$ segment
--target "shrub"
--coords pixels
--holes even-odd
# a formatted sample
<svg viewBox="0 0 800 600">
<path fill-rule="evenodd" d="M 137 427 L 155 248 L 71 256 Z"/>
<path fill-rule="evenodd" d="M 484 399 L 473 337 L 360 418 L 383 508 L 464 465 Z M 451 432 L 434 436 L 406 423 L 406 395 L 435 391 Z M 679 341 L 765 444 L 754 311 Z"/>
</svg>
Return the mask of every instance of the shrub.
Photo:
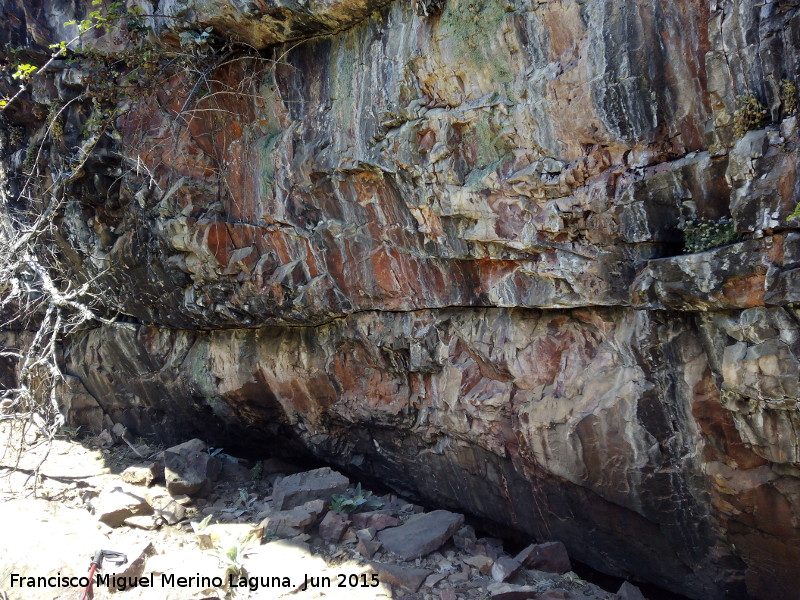
<svg viewBox="0 0 800 600">
<path fill-rule="evenodd" d="M 739 241 L 739 236 L 735 231 L 733 221 L 726 216 L 716 220 L 697 218 L 689 222 L 683 227 L 684 235 L 684 252 L 689 253 L 700 252 Z"/>
<path fill-rule="evenodd" d="M 754 93 L 749 92 L 746 94 L 738 97 L 738 103 L 739 107 L 734 113 L 734 137 L 741 138 L 750 130 L 757 129 L 763 125 L 766 120 L 768 112 L 766 108 L 759 100 Z"/>
<path fill-rule="evenodd" d="M 780 93 L 781 103 L 782 103 L 785 115 L 791 115 L 796 113 L 797 109 L 797 88 L 795 83 L 793 80 L 786 78 L 781 83 Z"/>
</svg>

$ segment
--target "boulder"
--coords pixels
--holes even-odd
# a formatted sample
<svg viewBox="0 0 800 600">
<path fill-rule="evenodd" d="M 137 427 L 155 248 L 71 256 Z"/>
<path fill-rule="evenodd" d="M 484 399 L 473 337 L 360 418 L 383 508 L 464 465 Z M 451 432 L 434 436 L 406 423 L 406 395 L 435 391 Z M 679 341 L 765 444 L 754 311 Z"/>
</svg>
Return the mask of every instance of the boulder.
<svg viewBox="0 0 800 600">
<path fill-rule="evenodd" d="M 399 586 L 412 592 L 416 592 L 431 573 L 430 569 L 408 568 L 393 564 L 371 562 L 369 566 L 377 573 L 381 583 L 386 583 L 395 586 Z"/>
<path fill-rule="evenodd" d="M 153 485 L 158 480 L 164 476 L 164 466 L 154 462 L 146 465 L 136 465 L 126 468 L 121 474 L 122 480 L 133 485 L 143 485 L 149 487 Z"/>
<path fill-rule="evenodd" d="M 206 443 L 199 439 L 195 438 L 171 447 L 165 450 L 165 452 L 170 452 L 178 454 L 184 451 L 206 452 L 207 448 Z"/>
<path fill-rule="evenodd" d="M 185 518 L 186 510 L 184 506 L 178 498 L 174 498 L 169 495 L 167 491 L 162 488 L 157 488 L 154 492 L 145 494 L 145 498 L 154 511 L 154 516 L 163 520 L 166 524 L 173 525 L 181 521 Z"/>
<path fill-rule="evenodd" d="M 365 528 L 356 531 L 356 536 L 359 540 L 364 541 L 371 541 L 375 538 L 376 532 L 374 528 Z"/>
<path fill-rule="evenodd" d="M 343 493 L 349 486 L 350 482 L 345 476 L 327 467 L 295 474 L 283 478 L 276 482 L 273 491 L 273 505 L 276 510 L 286 510 L 316 499 L 329 500 L 333 495 Z"/>
<path fill-rule="evenodd" d="M 496 583 L 488 586 L 489 595 L 492 600 L 526 600 L 540 597 L 536 587 L 515 585 L 504 583 Z"/>
<path fill-rule="evenodd" d="M 645 596 L 642 593 L 639 588 L 625 580 L 619 589 L 616 595 L 616 600 L 646 600 Z"/>
<path fill-rule="evenodd" d="M 418 558 L 427 555 L 442 546 L 464 523 L 463 515 L 449 512 L 444 510 L 438 510 L 413 516 L 402 525 L 381 531 L 378 536 L 385 549 L 407 560 Z"/>
<path fill-rule="evenodd" d="M 378 531 L 391 527 L 395 527 L 401 524 L 399 519 L 383 511 L 371 511 L 373 512 L 355 513 L 349 517 L 354 527 L 359 529 L 368 528 L 373 528 Z"/>
<path fill-rule="evenodd" d="M 359 540 L 356 546 L 356 551 L 361 555 L 367 559 L 372 559 L 373 557 L 381 547 L 380 542 L 367 540 Z"/>
<path fill-rule="evenodd" d="M 477 569 L 481 575 L 486 575 L 492 571 L 492 567 L 494 563 L 493 559 L 484 555 L 478 555 L 476 556 L 467 557 L 463 559 L 464 563 Z"/>
<path fill-rule="evenodd" d="M 218 478 L 221 468 L 218 460 L 206 453 L 189 450 L 181 450 L 180 454 L 168 451 L 164 451 L 165 478 L 167 490 L 173 495 L 204 495 L 208 492 L 211 482 Z"/>
<path fill-rule="evenodd" d="M 515 559 L 507 556 L 503 556 L 495 560 L 491 568 L 491 575 L 495 582 L 505 582 L 511 579 L 519 572 L 522 567 L 522 563 Z"/>
<path fill-rule="evenodd" d="M 92 502 L 94 513 L 100 521 L 112 527 L 120 527 L 127 518 L 137 515 L 151 514 L 152 510 L 145 499 L 135 489 L 122 485 L 115 485 L 105 488 Z"/>
<path fill-rule="evenodd" d="M 572 568 L 566 548 L 562 542 L 548 542 L 546 543 L 530 545 L 520 552 L 514 559 L 526 567 L 543 571 L 555 573 L 564 573 L 569 572 Z"/>
<path fill-rule="evenodd" d="M 348 517 L 334 511 L 330 511 L 325 516 L 320 523 L 318 531 L 319 536 L 325 541 L 334 544 L 339 542 L 350 523 Z"/>
<path fill-rule="evenodd" d="M 327 503 L 322 500 L 312 500 L 300 506 L 295 507 L 287 511 L 279 511 L 261 521 L 266 536 L 276 536 L 282 538 L 290 538 L 307 531 L 319 522 L 327 510 Z"/>
</svg>

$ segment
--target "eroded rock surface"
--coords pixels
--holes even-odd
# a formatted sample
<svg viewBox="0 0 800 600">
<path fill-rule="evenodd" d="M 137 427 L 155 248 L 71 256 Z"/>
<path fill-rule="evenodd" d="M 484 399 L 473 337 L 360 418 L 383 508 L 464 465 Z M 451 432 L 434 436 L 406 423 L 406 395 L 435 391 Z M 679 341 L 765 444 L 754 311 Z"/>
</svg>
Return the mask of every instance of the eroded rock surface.
<svg viewBox="0 0 800 600">
<path fill-rule="evenodd" d="M 243 40 L 262 52 L 228 46 L 218 64 L 201 56 L 214 83 L 199 97 L 196 70 L 169 72 L 156 88 L 118 103 L 83 169 L 70 180 L 57 240 L 66 271 L 97 279 L 109 307 L 134 322 L 77 333 L 64 348 L 76 408 L 89 421 L 99 412 L 137 434 L 194 432 L 219 442 L 307 449 L 353 473 L 376 477 L 403 491 L 543 540 L 562 540 L 574 558 L 607 572 L 650 581 L 697 599 L 791 597 L 800 586 L 800 456 L 797 221 L 790 216 L 800 198 L 796 120 L 784 82 L 798 76 L 800 3 L 795 0 L 529 2 L 525 0 L 238 2 L 176 0 L 156 3 L 156 13 L 179 18 L 147 17 L 149 42 L 174 51 L 180 34 L 211 27 L 218 44 Z M 59 61 L 4 113 L 15 130 L 4 133 L 3 160 L 11 191 L 20 190 L 29 145 L 44 139 L 48 165 L 64 165 L 99 109 L 79 94 L 89 83 L 78 67 Z M 88 14 L 88 3 L 5 2 L 0 38 L 35 54 L 68 34 L 63 21 Z M 681 257 L 682 226 L 695 217 L 732 216 L 739 243 Z M 752 92 L 764 106 L 764 119 L 737 138 L 737 97 Z M 53 102 L 66 103 L 62 140 L 34 132 Z M 110 54 L 126 46 L 125 30 L 87 33 L 87 42 Z"/>
</svg>

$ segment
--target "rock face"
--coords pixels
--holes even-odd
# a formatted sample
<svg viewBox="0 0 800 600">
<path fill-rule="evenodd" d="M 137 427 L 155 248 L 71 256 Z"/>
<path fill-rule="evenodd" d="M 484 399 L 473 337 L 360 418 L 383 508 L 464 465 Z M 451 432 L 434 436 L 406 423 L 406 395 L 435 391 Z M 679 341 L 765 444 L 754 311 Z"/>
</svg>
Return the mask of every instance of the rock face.
<svg viewBox="0 0 800 600">
<path fill-rule="evenodd" d="M 98 98 L 91 70 L 59 60 L 8 108 L 2 155 L 11 193 L 20 192 L 28 147 L 42 140 L 52 177 L 88 135 L 95 135 L 80 170 L 69 179 L 57 240 L 65 271 L 97 282 L 106 304 L 134 322 L 76 333 L 65 343 L 66 368 L 98 406 L 79 403 L 138 434 L 197 434 L 217 444 L 305 449 L 357 476 L 374 476 L 406 494 L 467 512 L 526 535 L 563 541 L 572 557 L 606 572 L 650 581 L 697 599 L 790 597 L 800 586 L 800 328 L 800 233 L 791 213 L 800 199 L 796 77 L 800 60 L 800 2 L 793 0 L 568 1 L 484 0 L 237 2 L 162 0 L 142 23 L 146 43 L 189 61 L 134 97 L 84 100 L 81 91 Z M 0 25 L 0 39 L 35 55 L 68 34 L 62 22 L 89 14 L 88 3 L 0 1 L 9 19 Z M 682 256 L 683 225 L 697 217 L 731 216 L 739 243 Z M 112 54 L 133 44 L 125 27 L 87 34 L 86 43 Z M 64 104 L 61 140 L 37 130 L 53 102 Z M 756 95 L 765 112 L 743 128 L 736 97 Z M 210 48 L 199 43 L 204 28 L 212 27 Z M 223 44 L 244 41 L 260 52 Z"/>
</svg>

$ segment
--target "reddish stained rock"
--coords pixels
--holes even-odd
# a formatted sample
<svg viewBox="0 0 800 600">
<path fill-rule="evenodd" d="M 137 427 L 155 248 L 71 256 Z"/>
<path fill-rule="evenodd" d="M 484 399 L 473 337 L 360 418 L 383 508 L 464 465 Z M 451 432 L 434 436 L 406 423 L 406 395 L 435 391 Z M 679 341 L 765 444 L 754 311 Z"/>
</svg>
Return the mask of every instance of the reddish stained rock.
<svg viewBox="0 0 800 600">
<path fill-rule="evenodd" d="M 722 288 L 722 294 L 726 304 L 739 308 L 748 308 L 764 305 L 764 299 L 766 284 L 766 267 L 762 267 L 758 272 L 751 275 L 726 281 Z"/>
<path fill-rule="evenodd" d="M 526 567 L 542 571 L 554 573 L 565 573 L 571 571 L 572 567 L 570 561 L 567 551 L 563 543 L 559 542 L 549 542 L 547 543 L 530 545 L 519 553 L 514 559 Z"/>
<path fill-rule="evenodd" d="M 329 511 L 320 523 L 318 532 L 320 537 L 325 541 L 331 543 L 338 543 L 341 539 L 345 531 L 350 526 L 350 521 L 346 516 L 334 511 Z"/>
<path fill-rule="evenodd" d="M 167 72 L 152 95 L 126 99 L 125 111 L 70 183 L 70 211 L 54 231 L 66 274 L 101 283 L 103 310 L 146 325 L 78 332 L 65 341 L 65 357 L 105 412 L 138 434 L 177 436 L 192 431 L 246 445 L 307 449 L 321 457 L 541 539 L 562 539 L 576 558 L 616 574 L 638 573 L 693 598 L 786 597 L 799 588 L 796 421 L 798 263 L 781 259 L 775 237 L 798 226 L 788 217 L 797 201 L 797 134 L 790 122 L 735 138 L 732 123 L 738 95 L 755 90 L 774 124 L 787 116 L 779 82 L 798 65 L 796 10 L 774 1 L 754 11 L 751 1 L 530 3 L 472 2 L 475 14 L 455 2 L 308 1 L 302 10 L 275 6 L 252 17 L 230 3 L 180 0 L 174 5 L 219 36 L 262 45 L 313 37 L 289 49 L 278 63 L 236 55 L 209 76 L 212 94 L 197 95 L 191 73 Z M 26 181 L 21 159 L 27 140 L 47 138 L 47 169 L 68 168 L 95 108 L 80 87 L 80 64 L 57 64 L 4 111 L 9 131 L 22 126 L 22 142 L 5 153 L 3 181 Z M 4 1 L 0 41 L 44 62 L 66 19 L 87 15 L 90 2 Z M 715 217 L 730 213 L 745 242 L 682 257 L 680 222 L 693 214 Z M 51 141 L 37 116 L 50 104 L 64 106 L 64 139 Z M 147 22 L 168 46 L 183 28 L 180 18 Z M 87 36 L 99 52 L 119 50 L 125 35 Z"/>
<path fill-rule="evenodd" d="M 455 463 L 465 484 L 450 501 L 469 505 L 473 511 L 501 521 L 512 511 L 521 526 L 534 525 L 529 535 L 562 539 L 575 559 L 609 565 L 609 557 L 592 553 L 623 534 L 629 547 L 627 568 L 663 559 L 671 543 L 663 528 L 658 534 L 637 510 L 663 522 L 671 518 L 658 498 L 673 491 L 675 479 L 703 484 L 721 531 L 742 532 L 765 526 L 729 513 L 751 514 L 756 505 L 779 520 L 775 535 L 735 533 L 736 547 L 754 558 L 749 572 L 753 589 L 778 589 L 774 573 L 759 565 L 769 551 L 781 561 L 794 560 L 791 542 L 776 543 L 776 535 L 792 541 L 791 518 L 784 506 L 792 506 L 792 491 L 773 482 L 746 472 L 770 463 L 753 449 L 778 459 L 791 451 L 791 435 L 772 441 L 759 438 L 752 411 L 770 411 L 755 399 L 739 410 L 734 402 L 722 407 L 713 368 L 721 368 L 730 393 L 755 395 L 755 390 L 778 390 L 768 373 L 740 368 L 733 377 L 721 346 L 711 361 L 697 335 L 686 329 L 687 317 L 617 309 L 585 309 L 581 311 L 509 313 L 498 309 L 391 315 L 363 315 L 316 331 L 216 332 L 213 336 L 146 330 L 146 347 L 169 356 L 168 348 L 190 348 L 174 355 L 181 363 L 158 363 L 159 374 L 178 369 L 191 379 L 183 365 L 201 364 L 236 394 L 228 402 L 262 407 L 266 421 L 303 419 L 317 428 L 304 439 L 322 455 L 335 458 L 328 444 L 351 438 L 355 430 L 337 423 L 370 422 L 373 439 L 393 460 L 422 462 L 423 466 L 403 473 L 397 484 L 443 494 L 434 482 L 447 479 Z M 710 336 L 757 348 L 759 357 L 774 356 L 782 372 L 792 369 L 792 353 L 768 352 L 763 340 L 792 332 L 784 309 L 774 308 L 760 312 L 710 313 L 699 323 Z M 662 424 L 674 422 L 697 450 L 695 461 L 675 462 L 676 473 L 667 478 L 649 468 L 666 460 L 664 452 L 640 439 L 669 439 L 675 432 Z M 426 446 L 411 432 L 415 421 L 407 414 L 413 392 L 417 409 L 427 418 L 423 431 L 451 439 L 446 460 L 418 450 Z M 116 345 L 100 331 L 86 333 L 86 353 L 109 365 Z M 96 368 L 87 379 L 96 398 L 119 395 Z M 657 382 L 670 373 L 676 377 L 676 404 L 663 404 Z M 548 532 L 534 528 L 542 519 L 535 506 L 543 501 L 554 514 L 573 514 L 571 518 L 548 520 Z M 707 525 L 680 511 L 674 515 L 683 532 L 692 526 L 699 537 Z M 589 520 L 575 520 L 576 509 L 554 502 L 555 497 L 586 508 Z M 632 352 L 654 357 L 648 368 L 626 361 Z M 493 557 L 491 546 L 472 541 L 469 551 Z M 395 432 L 404 430 L 417 445 L 408 447 L 399 444 Z M 628 489 L 631 464 L 642 478 L 638 486 Z M 593 545 L 581 542 L 586 527 L 596 527 Z M 674 590 L 692 580 L 683 577 L 668 580 Z M 538 357 L 548 367 L 530 377 Z M 567 368 L 556 370 L 549 361 L 553 355 Z M 397 378 L 409 368 L 416 369 L 411 380 Z M 275 402 L 264 400 L 258 390 L 270 390 Z M 518 486 L 528 486 L 524 498 L 515 496 Z M 612 532 L 598 526 L 601 522 L 615 523 Z M 728 464 L 728 471 L 716 470 L 712 463 Z M 518 348 L 497 356 L 495 348 Z M 691 496 L 685 496 L 680 506 L 691 507 Z M 494 500 L 486 506 L 482 499 L 488 492 Z M 649 545 L 655 539 L 660 546 L 656 554 Z M 501 456 L 514 455 L 514 466 Z M 71 362 L 74 374 L 84 367 Z M 140 382 L 135 370 L 128 379 Z M 724 544 L 708 546 L 724 552 Z"/>
<path fill-rule="evenodd" d="M 351 515 L 350 519 L 355 527 L 362 529 L 365 528 L 373 528 L 378 531 L 391 527 L 395 527 L 400 525 L 400 521 L 395 517 L 390 514 L 378 511 L 356 513 Z"/>
<path fill-rule="evenodd" d="M 376 552 L 381 548 L 381 544 L 377 541 L 363 540 L 359 540 L 356 546 L 356 551 L 360 554 L 367 559 L 372 559 Z"/>
<path fill-rule="evenodd" d="M 477 555 L 469 557 L 463 559 L 463 562 L 477 569 L 480 574 L 485 575 L 489 574 L 491 572 L 494 561 L 486 555 Z"/>
</svg>

